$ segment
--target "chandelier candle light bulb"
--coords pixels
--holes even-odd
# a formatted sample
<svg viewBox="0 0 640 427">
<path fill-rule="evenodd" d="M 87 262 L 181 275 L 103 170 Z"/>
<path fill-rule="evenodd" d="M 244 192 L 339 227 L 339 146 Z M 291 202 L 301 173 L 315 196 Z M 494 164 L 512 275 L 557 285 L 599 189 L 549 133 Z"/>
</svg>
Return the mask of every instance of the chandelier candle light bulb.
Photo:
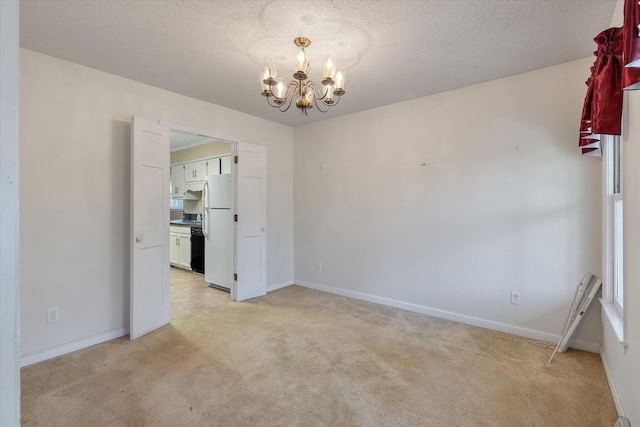
<svg viewBox="0 0 640 427">
<path fill-rule="evenodd" d="M 336 69 L 335 63 L 332 58 L 333 57 L 328 57 L 325 64 L 324 69 L 324 78 L 322 82 L 325 86 L 333 85 L 334 81 L 335 67 Z"/>
<path fill-rule="evenodd" d="M 343 89 L 345 80 L 345 76 L 344 69 L 337 69 L 335 75 L 335 86 L 334 95 L 342 96 L 345 92 Z"/>
<path fill-rule="evenodd" d="M 295 45 L 299 47 L 300 51 L 295 59 L 295 72 L 293 76 L 294 80 L 288 82 L 282 77 L 277 78 L 275 63 L 271 58 L 265 58 L 265 65 L 260 76 L 262 91 L 262 95 L 266 97 L 269 105 L 278 109 L 282 112 L 287 111 L 295 99 L 295 104 L 304 116 L 315 105 L 318 110 L 323 113 L 327 112 L 330 107 L 336 105 L 339 101 L 341 96 L 345 94 L 344 87 L 345 76 L 343 68 L 338 68 L 335 59 L 331 56 L 327 57 L 323 69 L 321 86 L 307 78 L 310 71 L 310 63 L 305 50 L 311 44 L 310 40 L 304 37 L 299 37 L 294 40 Z"/>
<path fill-rule="evenodd" d="M 307 62 L 304 50 L 301 50 L 297 56 L 297 71 L 303 73 L 307 71 L 307 66 L 308 62 Z"/>
<path fill-rule="evenodd" d="M 277 98 L 279 98 L 274 101 L 277 103 L 284 103 L 284 102 L 286 98 L 287 87 L 287 83 L 285 79 L 281 77 L 280 77 L 276 79 L 276 84 L 273 88 L 273 95 Z"/>
<path fill-rule="evenodd" d="M 266 57 L 264 61 L 263 76 L 263 82 L 268 85 L 271 86 L 275 85 L 275 79 L 277 75 L 277 72 L 274 60 L 270 57 Z"/>
<path fill-rule="evenodd" d="M 264 82 L 267 77 L 266 78 L 265 73 L 264 71 L 260 73 L 260 82 L 262 89 L 262 93 L 260 93 L 264 96 L 269 96 L 271 93 L 271 87 L 267 84 Z"/>
<path fill-rule="evenodd" d="M 334 87 L 333 85 L 330 85 L 326 86 L 326 93 L 324 101 L 325 104 L 329 105 L 333 105 L 335 102 L 333 99 L 334 91 Z"/>
</svg>

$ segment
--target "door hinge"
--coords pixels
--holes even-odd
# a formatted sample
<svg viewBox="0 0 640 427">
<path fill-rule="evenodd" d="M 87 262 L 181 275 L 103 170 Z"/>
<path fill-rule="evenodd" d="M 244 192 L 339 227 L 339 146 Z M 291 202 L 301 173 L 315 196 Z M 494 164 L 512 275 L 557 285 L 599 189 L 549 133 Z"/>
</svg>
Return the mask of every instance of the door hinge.
<svg viewBox="0 0 640 427">
<path fill-rule="evenodd" d="M 237 273 L 234 273 L 234 281 L 238 281 L 238 277 Z"/>
<path fill-rule="evenodd" d="M 238 162 L 238 158 L 237 154 L 234 158 L 234 163 L 237 164 Z"/>
<path fill-rule="evenodd" d="M 234 222 L 237 222 L 238 220 L 238 216 L 236 213 L 234 216 Z"/>
</svg>

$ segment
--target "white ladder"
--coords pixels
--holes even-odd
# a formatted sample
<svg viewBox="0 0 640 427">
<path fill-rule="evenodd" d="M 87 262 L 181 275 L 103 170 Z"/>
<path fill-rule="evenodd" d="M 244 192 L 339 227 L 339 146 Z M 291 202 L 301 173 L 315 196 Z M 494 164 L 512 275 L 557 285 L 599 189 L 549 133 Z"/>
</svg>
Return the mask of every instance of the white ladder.
<svg viewBox="0 0 640 427">
<path fill-rule="evenodd" d="M 602 283 L 600 278 L 588 272 L 580 283 L 576 292 L 575 298 L 563 332 L 560 339 L 553 352 L 548 362 L 550 364 L 556 352 L 566 352 L 570 339 L 585 313 L 588 307 L 595 296 Z"/>
</svg>

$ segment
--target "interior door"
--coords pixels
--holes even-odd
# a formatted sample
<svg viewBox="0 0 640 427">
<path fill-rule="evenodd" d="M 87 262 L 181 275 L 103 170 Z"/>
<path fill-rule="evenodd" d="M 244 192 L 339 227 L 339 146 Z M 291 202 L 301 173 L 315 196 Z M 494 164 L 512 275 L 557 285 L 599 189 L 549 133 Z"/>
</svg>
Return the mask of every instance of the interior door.
<svg viewBox="0 0 640 427">
<path fill-rule="evenodd" d="M 238 216 L 236 228 L 236 267 L 237 277 L 233 284 L 231 298 L 240 301 L 266 294 L 266 191 L 267 187 L 266 170 L 267 158 L 266 147 L 257 145 L 238 142 L 237 147 L 238 162 L 236 166 L 236 212 Z"/>
<path fill-rule="evenodd" d="M 169 323 L 170 316 L 169 289 L 169 196 L 165 186 L 169 181 L 169 158 L 170 148 L 169 127 L 164 123 L 153 122 L 139 117 L 132 116 L 131 207 L 131 229 L 130 238 L 131 244 L 130 285 L 130 338 L 133 340 Z"/>
</svg>

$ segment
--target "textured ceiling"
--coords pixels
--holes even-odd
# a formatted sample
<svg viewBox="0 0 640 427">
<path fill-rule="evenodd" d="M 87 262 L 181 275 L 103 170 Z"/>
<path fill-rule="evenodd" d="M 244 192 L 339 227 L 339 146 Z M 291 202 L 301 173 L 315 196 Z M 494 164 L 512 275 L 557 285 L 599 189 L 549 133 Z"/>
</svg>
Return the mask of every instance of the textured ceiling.
<svg viewBox="0 0 640 427">
<path fill-rule="evenodd" d="M 592 38 L 610 24 L 617 0 L 468 0 L 378 1 L 356 0 L 312 1 L 218 0 L 214 1 L 136 0 L 20 0 L 20 40 L 22 47 L 291 126 L 299 125 L 461 87 L 590 56 L 595 47 Z M 292 40 L 299 36 L 309 37 L 312 43 L 307 52 L 311 62 L 311 79 L 320 80 L 323 56 L 332 52 L 346 68 L 346 95 L 328 114 L 322 114 L 314 108 L 305 118 L 294 108 L 283 114 L 267 105 L 257 79 L 265 55 L 277 58 L 279 74 L 289 78 L 296 49 Z"/>
</svg>

